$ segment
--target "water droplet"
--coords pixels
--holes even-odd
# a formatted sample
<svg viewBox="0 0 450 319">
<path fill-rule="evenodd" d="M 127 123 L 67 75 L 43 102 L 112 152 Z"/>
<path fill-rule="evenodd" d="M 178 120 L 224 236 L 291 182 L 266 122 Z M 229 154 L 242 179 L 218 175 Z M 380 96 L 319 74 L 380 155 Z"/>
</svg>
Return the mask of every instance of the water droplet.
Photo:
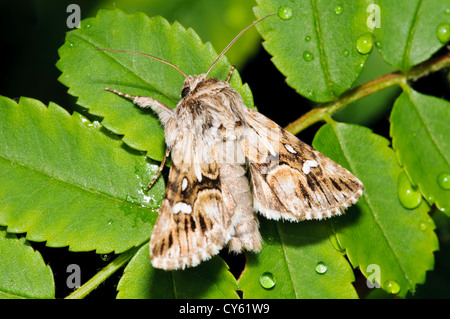
<svg viewBox="0 0 450 319">
<path fill-rule="evenodd" d="M 438 176 L 438 183 L 440 187 L 446 190 L 450 190 L 450 173 L 443 173 Z"/>
<path fill-rule="evenodd" d="M 389 280 L 385 282 L 383 286 L 386 291 L 391 294 L 398 294 L 400 291 L 400 287 L 398 283 L 396 281 L 392 280 Z"/>
<path fill-rule="evenodd" d="M 314 59 L 314 55 L 310 52 L 308 51 L 304 51 L 303 54 L 303 59 L 307 62 L 309 62 L 313 60 Z"/>
<path fill-rule="evenodd" d="M 315 268 L 316 273 L 321 274 L 321 275 L 326 273 L 327 271 L 327 267 L 324 263 L 321 262 L 317 263 L 317 264 Z"/>
<path fill-rule="evenodd" d="M 376 47 L 380 49 L 383 47 L 382 43 L 380 41 L 376 41 L 375 44 Z"/>
<path fill-rule="evenodd" d="M 273 245 L 275 241 L 275 238 L 272 236 L 268 236 L 266 239 L 266 243 L 269 245 Z"/>
<path fill-rule="evenodd" d="M 417 187 L 413 187 L 410 182 L 406 174 L 404 172 L 399 175 L 398 184 L 398 196 L 401 203 L 405 208 L 409 209 L 413 209 L 419 206 L 422 200 L 422 196 Z"/>
<path fill-rule="evenodd" d="M 427 224 L 425 223 L 420 223 L 419 228 L 422 232 L 425 232 L 427 229 Z"/>
<path fill-rule="evenodd" d="M 445 11 L 446 14 L 450 15 L 450 8 L 447 8 Z"/>
<path fill-rule="evenodd" d="M 373 47 L 373 41 L 372 34 L 368 33 L 366 33 L 359 37 L 356 42 L 356 47 L 359 53 L 363 54 L 367 54 L 371 52 Z"/>
<path fill-rule="evenodd" d="M 103 262 L 104 261 L 109 261 L 111 258 L 113 254 L 111 253 L 109 254 L 101 254 L 101 256 L 100 256 Z"/>
<path fill-rule="evenodd" d="M 278 16 L 282 19 L 287 20 L 291 18 L 292 16 L 292 9 L 290 7 L 286 6 L 281 6 L 278 11 Z"/>
<path fill-rule="evenodd" d="M 349 55 L 349 51 L 347 50 L 345 50 L 341 53 L 346 57 L 350 56 Z"/>
<path fill-rule="evenodd" d="M 306 36 L 305 39 L 306 42 L 310 42 L 311 41 L 311 37 L 310 36 Z"/>
<path fill-rule="evenodd" d="M 450 24 L 448 23 L 442 23 L 438 25 L 437 30 L 437 34 L 438 38 L 441 43 L 448 43 L 446 42 L 450 41 Z"/>
<path fill-rule="evenodd" d="M 342 5 L 339 5 L 335 7 L 335 14 L 337 15 L 341 15 L 343 11 L 343 9 Z"/>
<path fill-rule="evenodd" d="M 261 286 L 266 289 L 271 289 L 275 286 L 276 282 L 275 278 L 272 273 L 268 272 L 265 272 L 261 274 L 259 280 Z"/>
</svg>

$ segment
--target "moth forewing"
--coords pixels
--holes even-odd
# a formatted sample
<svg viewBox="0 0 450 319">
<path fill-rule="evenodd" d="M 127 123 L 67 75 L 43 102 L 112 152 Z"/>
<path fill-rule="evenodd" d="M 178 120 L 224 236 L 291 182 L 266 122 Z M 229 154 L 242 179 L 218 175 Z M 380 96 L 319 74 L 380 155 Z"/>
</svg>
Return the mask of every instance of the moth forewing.
<svg viewBox="0 0 450 319">
<path fill-rule="evenodd" d="M 308 219 L 321 219 L 341 214 L 347 207 L 355 203 L 363 192 L 363 185 L 356 177 L 343 167 L 321 154 L 304 143 L 269 119 L 257 112 L 247 109 L 247 114 L 248 134 L 244 136 L 243 143 L 247 145 L 254 143 L 246 140 L 257 138 L 263 139 L 257 133 L 263 127 L 279 132 L 271 136 L 278 136 L 279 140 L 271 139 L 266 139 L 259 145 L 264 145 L 268 143 L 277 144 L 272 147 L 261 146 L 256 153 L 250 148 L 246 148 L 246 156 L 249 160 L 251 182 L 253 189 L 254 209 L 270 219 L 285 219 L 293 221 Z M 272 156 L 272 150 L 275 146 L 279 147 L 278 162 L 271 161 Z"/>
</svg>

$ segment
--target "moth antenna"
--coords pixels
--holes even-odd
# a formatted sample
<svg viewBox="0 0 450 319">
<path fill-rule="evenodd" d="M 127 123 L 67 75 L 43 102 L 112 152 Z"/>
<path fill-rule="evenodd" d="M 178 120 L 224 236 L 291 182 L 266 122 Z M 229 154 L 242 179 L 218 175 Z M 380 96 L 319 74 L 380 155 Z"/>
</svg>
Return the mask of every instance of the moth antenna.
<svg viewBox="0 0 450 319">
<path fill-rule="evenodd" d="M 206 73 L 206 78 L 212 69 L 220 59 L 228 50 L 234 43 L 236 41 L 241 37 L 243 33 L 244 33 L 249 29 L 261 21 L 268 17 L 275 15 L 275 13 L 272 13 L 261 18 L 254 22 L 250 25 L 248 26 L 239 33 L 227 46 L 219 55 L 213 63 Z"/>
<path fill-rule="evenodd" d="M 149 57 L 158 61 L 166 64 L 170 66 L 175 69 L 185 77 L 183 78 L 187 78 L 186 74 L 178 67 L 175 65 L 171 63 L 157 57 L 147 54 L 139 52 L 130 51 L 113 49 L 105 49 L 101 48 L 103 49 L 97 49 L 95 50 L 110 51 L 118 52 L 135 54 L 144 56 Z"/>
</svg>

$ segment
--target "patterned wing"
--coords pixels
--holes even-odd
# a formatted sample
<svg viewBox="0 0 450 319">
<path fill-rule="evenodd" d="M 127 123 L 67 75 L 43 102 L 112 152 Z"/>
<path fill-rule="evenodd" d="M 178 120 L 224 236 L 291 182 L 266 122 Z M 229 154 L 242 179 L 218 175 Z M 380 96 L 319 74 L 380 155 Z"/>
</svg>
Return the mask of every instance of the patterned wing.
<svg viewBox="0 0 450 319">
<path fill-rule="evenodd" d="M 248 126 L 245 132 L 242 146 L 249 164 L 253 193 L 254 209 L 268 218 L 277 220 L 281 218 L 293 221 L 308 219 L 319 219 L 326 218 L 343 213 L 347 207 L 357 202 L 363 191 L 363 184 L 349 171 L 304 143 L 269 119 L 257 112 L 247 108 L 246 120 Z"/>
<path fill-rule="evenodd" d="M 195 156 L 189 152 L 205 153 L 200 143 L 195 144 L 194 135 L 188 135 L 185 139 L 174 144 L 172 151 L 172 163 L 169 173 L 166 195 L 160 208 L 159 213 L 150 241 L 150 250 L 152 265 L 157 268 L 161 268 L 166 270 L 181 269 L 195 266 L 217 254 L 226 244 L 231 237 L 232 228 L 229 216 L 224 211 L 220 177 L 220 168 L 214 149 L 210 150 L 210 158 L 197 161 Z"/>
</svg>

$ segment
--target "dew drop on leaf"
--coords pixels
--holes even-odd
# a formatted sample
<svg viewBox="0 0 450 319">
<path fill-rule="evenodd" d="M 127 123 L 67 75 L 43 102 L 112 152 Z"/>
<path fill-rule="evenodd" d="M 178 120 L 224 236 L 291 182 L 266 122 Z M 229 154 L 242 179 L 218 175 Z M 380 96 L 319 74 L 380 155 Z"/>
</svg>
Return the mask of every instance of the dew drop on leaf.
<svg viewBox="0 0 450 319">
<path fill-rule="evenodd" d="M 371 52 L 373 47 L 373 39 L 371 34 L 370 33 L 366 33 L 359 37 L 356 42 L 356 47 L 359 53 L 362 54 L 367 54 Z"/>
<path fill-rule="evenodd" d="M 326 273 L 327 271 L 327 267 L 324 263 L 321 262 L 317 263 L 317 264 L 315 268 L 316 273 L 321 274 L 321 275 Z"/>
<path fill-rule="evenodd" d="M 339 5 L 335 7 L 335 14 L 337 15 L 341 15 L 343 11 L 343 9 L 342 5 Z"/>
<path fill-rule="evenodd" d="M 276 282 L 275 278 L 272 273 L 268 272 L 265 272 L 261 274 L 259 280 L 260 285 L 265 289 L 271 289 L 275 286 Z"/>
<path fill-rule="evenodd" d="M 420 223 L 419 228 L 422 232 L 425 232 L 427 229 L 427 224 L 425 223 Z"/>
<path fill-rule="evenodd" d="M 286 6 L 281 6 L 278 11 L 278 16 L 282 19 L 287 20 L 291 18 L 292 16 L 292 9 L 290 7 Z"/>
<path fill-rule="evenodd" d="M 349 55 L 349 51 L 347 50 L 345 50 L 341 53 L 346 57 L 350 56 Z"/>
<path fill-rule="evenodd" d="M 112 254 L 101 254 L 101 256 L 100 256 L 102 261 L 106 261 L 105 262 L 110 260 L 112 256 Z"/>
<path fill-rule="evenodd" d="M 445 172 L 445 173 L 440 174 L 438 177 L 438 182 L 439 186 L 445 190 L 450 190 L 450 173 Z"/>
<path fill-rule="evenodd" d="M 310 36 L 306 36 L 305 39 L 306 42 L 310 42 L 311 41 L 311 37 Z"/>
<path fill-rule="evenodd" d="M 437 30 L 437 36 L 440 42 L 443 43 L 448 43 L 446 42 L 450 41 L 450 24 L 448 23 L 442 23 L 438 25 Z"/>
<path fill-rule="evenodd" d="M 405 173 L 401 173 L 398 180 L 398 195 L 400 202 L 405 208 L 409 209 L 413 209 L 419 206 L 422 200 L 422 196 L 417 187 L 412 186 L 408 178 Z"/>
<path fill-rule="evenodd" d="M 398 283 L 396 281 L 392 280 L 389 280 L 384 283 L 384 288 L 388 293 L 393 294 L 398 294 L 400 291 L 400 287 Z"/>
<path fill-rule="evenodd" d="M 313 60 L 314 59 L 314 55 L 310 52 L 308 51 L 304 51 L 303 54 L 303 59 L 307 62 L 309 62 Z"/>
<path fill-rule="evenodd" d="M 266 243 L 269 245 L 273 245 L 275 241 L 274 237 L 272 236 L 268 236 L 266 240 Z"/>
</svg>

